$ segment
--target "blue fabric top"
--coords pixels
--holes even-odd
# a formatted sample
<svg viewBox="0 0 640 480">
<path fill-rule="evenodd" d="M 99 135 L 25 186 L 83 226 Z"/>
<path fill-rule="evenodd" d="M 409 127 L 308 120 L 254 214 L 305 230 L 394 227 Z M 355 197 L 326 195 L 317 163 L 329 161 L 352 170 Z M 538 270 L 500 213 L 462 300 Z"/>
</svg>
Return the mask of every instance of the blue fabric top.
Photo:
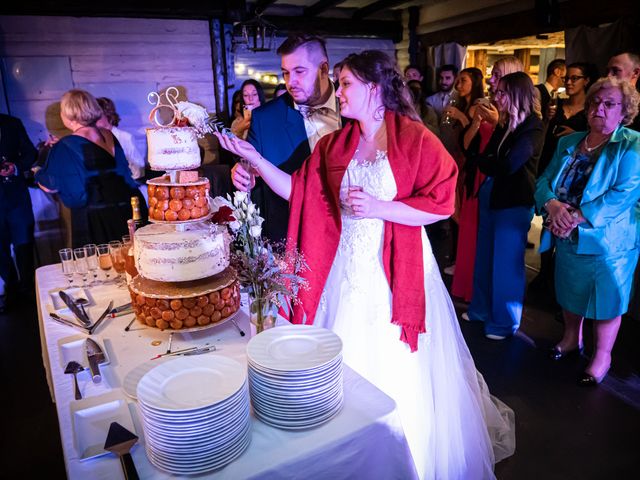
<svg viewBox="0 0 640 480">
<path fill-rule="evenodd" d="M 56 190 L 62 202 L 69 208 L 80 208 L 95 203 L 107 203 L 115 201 L 127 201 L 129 196 L 137 190 L 137 185 L 132 176 L 123 149 L 114 137 L 115 156 L 86 138 L 75 135 L 69 135 L 56 143 L 50 152 L 43 168 L 36 173 L 35 179 L 46 188 Z M 97 188 L 90 187 L 97 184 Z"/>
</svg>

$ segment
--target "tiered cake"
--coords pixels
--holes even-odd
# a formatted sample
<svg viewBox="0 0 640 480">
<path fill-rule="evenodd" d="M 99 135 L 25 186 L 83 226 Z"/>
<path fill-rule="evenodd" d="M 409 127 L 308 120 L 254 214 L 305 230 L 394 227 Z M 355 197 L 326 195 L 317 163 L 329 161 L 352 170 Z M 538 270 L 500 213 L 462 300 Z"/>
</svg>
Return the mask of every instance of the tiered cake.
<svg viewBox="0 0 640 480">
<path fill-rule="evenodd" d="M 193 125 L 191 117 L 183 114 L 179 106 L 187 106 L 187 111 L 200 113 L 197 106 L 184 102 L 174 103 L 177 93 L 172 97 L 170 88 L 166 94 L 169 105 L 162 105 L 158 93 L 150 94 L 150 100 L 154 95 L 158 100 L 151 116 L 159 126 L 147 131 L 151 169 L 170 172 L 164 176 L 148 181 L 150 224 L 137 230 L 134 236 L 134 261 L 139 274 L 129 284 L 134 311 L 138 320 L 151 327 L 179 330 L 214 325 L 229 317 L 240 308 L 240 294 L 235 272 L 229 266 L 230 237 L 226 228 L 207 221 L 210 217 L 209 192 L 209 181 L 190 169 L 199 167 L 200 159 L 195 138 L 203 130 L 189 126 L 183 126 L 186 120 Z M 174 113 L 172 122 L 168 125 L 160 125 L 154 113 L 161 107 L 171 108 Z M 198 160 L 193 155 L 193 139 Z"/>
</svg>

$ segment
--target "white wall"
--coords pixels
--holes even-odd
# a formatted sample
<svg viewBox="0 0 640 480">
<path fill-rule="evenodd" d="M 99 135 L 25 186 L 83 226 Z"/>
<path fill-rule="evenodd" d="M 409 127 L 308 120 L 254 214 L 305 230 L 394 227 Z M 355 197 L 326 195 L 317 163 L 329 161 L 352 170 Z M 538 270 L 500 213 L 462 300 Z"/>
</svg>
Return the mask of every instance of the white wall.
<svg viewBox="0 0 640 480">
<path fill-rule="evenodd" d="M 34 143 L 46 138 L 49 132 L 59 134 L 62 128 L 58 117 L 60 96 L 69 88 L 84 88 L 99 96 L 106 96 L 113 99 L 122 118 L 121 127 L 135 134 L 140 150 L 146 152 L 145 128 L 150 126 L 148 115 L 152 106 L 147 103 L 147 93 L 174 85 L 187 94 L 188 100 L 203 105 L 212 113 L 215 109 L 209 27 L 208 21 L 153 19 L 50 17 L 40 16 L 0 16 L 0 56 L 3 62 L 3 77 L 7 87 L 10 112 L 23 120 Z"/>
</svg>

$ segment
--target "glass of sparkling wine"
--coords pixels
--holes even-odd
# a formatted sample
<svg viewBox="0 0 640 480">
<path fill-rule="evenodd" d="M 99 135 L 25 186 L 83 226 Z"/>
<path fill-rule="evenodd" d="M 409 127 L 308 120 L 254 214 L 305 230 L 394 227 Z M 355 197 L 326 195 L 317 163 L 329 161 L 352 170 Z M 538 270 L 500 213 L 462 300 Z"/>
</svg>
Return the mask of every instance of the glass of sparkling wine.
<svg viewBox="0 0 640 480">
<path fill-rule="evenodd" d="M 98 263 L 101 270 L 105 272 L 105 281 L 109 281 L 110 277 L 110 272 L 112 267 L 112 263 L 108 244 L 101 244 L 97 246 L 98 252 Z"/>
<path fill-rule="evenodd" d="M 84 248 L 87 262 L 89 271 L 93 275 L 93 279 L 91 285 L 95 284 L 97 281 L 98 270 L 99 266 L 98 259 L 98 252 L 96 244 L 88 244 L 84 246 Z"/>
<path fill-rule="evenodd" d="M 81 276 L 83 284 L 81 285 L 86 286 L 87 277 L 89 272 L 87 259 L 86 258 L 86 252 L 83 246 L 80 248 L 76 248 L 73 250 L 75 261 L 76 272 Z"/>
<path fill-rule="evenodd" d="M 59 250 L 59 254 L 62 264 L 62 270 L 64 275 L 66 276 L 69 283 L 68 288 L 72 287 L 73 283 L 73 277 L 76 272 L 75 263 L 74 261 L 73 250 L 69 248 Z"/>
<path fill-rule="evenodd" d="M 122 286 L 122 276 L 125 271 L 125 260 L 123 252 L 123 246 L 122 242 L 118 241 L 110 241 L 109 244 L 109 250 L 111 258 L 112 265 L 118 275 L 118 286 Z"/>
</svg>

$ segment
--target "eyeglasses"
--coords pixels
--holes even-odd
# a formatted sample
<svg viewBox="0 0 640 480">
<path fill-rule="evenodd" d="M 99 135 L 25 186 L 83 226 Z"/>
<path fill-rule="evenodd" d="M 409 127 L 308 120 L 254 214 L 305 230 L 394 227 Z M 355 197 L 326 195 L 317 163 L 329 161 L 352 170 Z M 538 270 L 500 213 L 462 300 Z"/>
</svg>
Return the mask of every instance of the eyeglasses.
<svg viewBox="0 0 640 480">
<path fill-rule="evenodd" d="M 583 79 L 587 77 L 585 76 L 571 75 L 573 76 L 569 76 L 565 77 L 565 83 L 570 81 L 573 83 L 581 79 Z"/>
<path fill-rule="evenodd" d="M 589 107 L 593 109 L 597 109 L 601 104 L 604 105 L 604 106 L 606 110 L 610 110 L 614 108 L 615 106 L 623 104 L 620 102 L 615 102 L 606 100 L 602 100 L 597 98 L 593 98 L 590 103 Z"/>
</svg>

